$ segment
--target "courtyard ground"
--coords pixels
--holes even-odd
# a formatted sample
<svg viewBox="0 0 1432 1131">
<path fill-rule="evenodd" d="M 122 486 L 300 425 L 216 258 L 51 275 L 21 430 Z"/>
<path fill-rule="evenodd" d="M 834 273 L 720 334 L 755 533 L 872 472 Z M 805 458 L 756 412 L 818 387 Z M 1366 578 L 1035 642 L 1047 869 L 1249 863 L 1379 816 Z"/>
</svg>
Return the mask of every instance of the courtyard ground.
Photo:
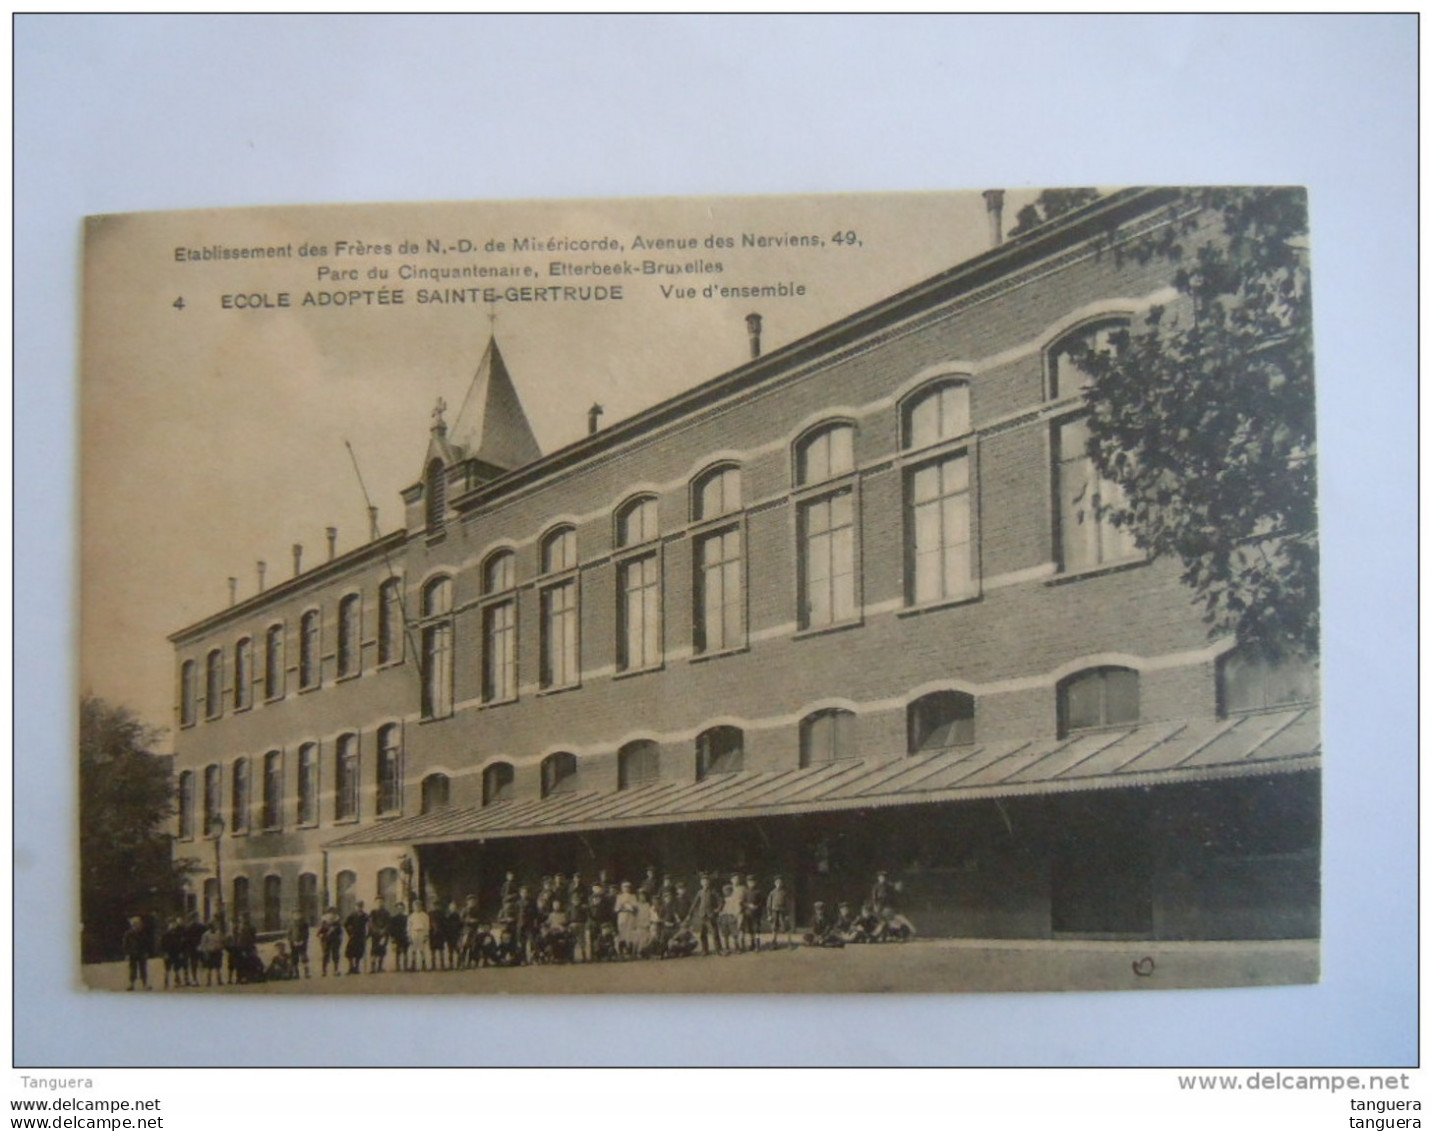
<svg viewBox="0 0 1432 1131">
<path fill-rule="evenodd" d="M 828 950 L 798 946 L 751 954 L 577 965 L 319 977 L 291 981 L 171 991 L 186 994 L 386 994 L 731 993 L 867 993 L 1132 990 L 1301 984 L 1319 980 L 1318 940 L 1167 942 L 936 939 Z M 96 990 L 125 990 L 126 970 L 123 962 L 84 966 L 84 983 Z M 162 992 L 162 961 L 150 962 L 150 980 L 155 992 Z"/>
</svg>

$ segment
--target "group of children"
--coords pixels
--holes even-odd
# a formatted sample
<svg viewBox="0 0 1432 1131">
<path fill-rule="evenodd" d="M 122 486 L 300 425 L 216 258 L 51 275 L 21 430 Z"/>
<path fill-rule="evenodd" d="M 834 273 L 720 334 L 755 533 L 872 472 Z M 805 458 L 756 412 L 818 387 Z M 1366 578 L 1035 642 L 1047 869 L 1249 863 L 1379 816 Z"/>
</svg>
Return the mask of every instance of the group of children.
<svg viewBox="0 0 1432 1131">
<path fill-rule="evenodd" d="M 388 908 L 380 897 L 369 911 L 361 901 L 345 916 L 329 906 L 315 928 L 301 910 L 293 914 L 267 965 L 259 957 L 256 932 L 244 913 L 230 931 L 222 911 L 206 926 L 194 912 L 171 920 L 160 941 L 165 963 L 165 988 L 198 985 L 201 970 L 205 985 L 311 977 L 309 945 L 316 932 L 320 954 L 320 976 L 385 972 L 391 950 L 393 972 L 449 970 L 479 967 L 735 954 L 793 944 L 795 897 L 779 875 L 764 892 L 756 876 L 732 873 L 726 881 L 701 873 L 693 887 L 648 868 L 641 882 L 612 881 L 604 870 L 590 885 L 579 874 L 544 876 L 534 888 L 507 872 L 494 914 L 482 914 L 475 895 L 435 905 L 431 913 L 421 900 Z M 823 902 L 815 902 L 804 944 L 825 947 L 910 939 L 915 933 L 912 923 L 896 909 L 897 889 L 881 871 L 858 915 L 843 901 L 832 918 Z M 144 964 L 131 957 L 131 990 L 138 975 L 148 984 Z M 126 933 L 126 955 L 139 946 L 137 928 Z"/>
</svg>

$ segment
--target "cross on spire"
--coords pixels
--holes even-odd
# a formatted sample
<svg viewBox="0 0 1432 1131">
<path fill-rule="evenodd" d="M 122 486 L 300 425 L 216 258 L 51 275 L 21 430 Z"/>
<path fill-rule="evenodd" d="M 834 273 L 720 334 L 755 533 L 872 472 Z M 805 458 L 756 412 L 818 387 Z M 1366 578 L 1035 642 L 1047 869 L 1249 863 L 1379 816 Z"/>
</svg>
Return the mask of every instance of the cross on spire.
<svg viewBox="0 0 1432 1131">
<path fill-rule="evenodd" d="M 446 424 L 444 418 L 444 414 L 448 406 L 443 398 L 439 396 L 432 414 L 434 422 L 433 427 L 433 431 L 446 431 Z"/>
</svg>

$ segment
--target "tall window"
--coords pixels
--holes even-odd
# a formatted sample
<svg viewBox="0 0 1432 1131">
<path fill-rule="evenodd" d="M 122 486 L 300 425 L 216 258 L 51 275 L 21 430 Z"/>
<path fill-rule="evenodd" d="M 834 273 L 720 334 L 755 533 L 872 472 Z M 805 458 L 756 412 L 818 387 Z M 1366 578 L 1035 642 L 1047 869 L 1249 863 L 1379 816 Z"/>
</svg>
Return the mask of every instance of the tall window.
<svg viewBox="0 0 1432 1131">
<path fill-rule="evenodd" d="M 317 825 L 319 817 L 320 761 L 318 744 L 306 743 L 299 748 L 298 781 L 298 823 L 304 826 Z"/>
<path fill-rule="evenodd" d="M 276 931 L 283 928 L 282 911 L 282 881 L 279 875 L 271 874 L 264 877 L 262 930 L 267 931 Z"/>
<path fill-rule="evenodd" d="M 1219 663 L 1219 695 L 1221 712 L 1225 715 L 1270 710 L 1311 703 L 1317 696 L 1317 668 L 1310 660 L 1296 656 L 1270 657 L 1245 648 L 1240 648 L 1225 655 Z"/>
<path fill-rule="evenodd" d="M 953 747 L 973 744 L 975 737 L 975 700 L 967 693 L 952 691 L 938 691 L 926 695 L 910 703 L 907 709 L 908 750 L 911 755 L 932 753 Z"/>
<path fill-rule="evenodd" d="M 434 458 L 428 465 L 425 477 L 425 516 L 428 533 L 436 533 L 442 530 L 446 515 L 446 474 L 442 460 Z"/>
<path fill-rule="evenodd" d="M 967 434 L 971 428 L 969 383 L 957 380 L 946 380 L 921 390 L 907 402 L 904 408 L 902 424 L 902 446 L 907 449 L 919 449 L 938 442 Z"/>
<path fill-rule="evenodd" d="M 515 555 L 510 551 L 500 551 L 489 558 L 483 569 L 483 592 L 488 597 L 509 594 L 500 601 L 486 605 L 483 611 L 483 627 L 482 694 L 485 702 L 501 702 L 515 699 L 517 695 L 516 600 L 512 593 L 516 584 Z"/>
<path fill-rule="evenodd" d="M 253 641 L 247 637 L 238 641 L 235 647 L 234 667 L 235 671 L 235 682 L 233 696 L 235 710 L 249 709 L 252 703 L 253 677 Z"/>
<path fill-rule="evenodd" d="M 483 773 L 483 805 L 488 806 L 512 800 L 514 793 L 514 785 L 515 773 L 512 764 L 500 762 L 488 766 Z"/>
<path fill-rule="evenodd" d="M 907 475 L 907 592 L 911 604 L 962 598 L 974 592 L 969 463 L 968 457 L 961 453 L 915 469 Z"/>
<path fill-rule="evenodd" d="M 661 661 L 660 627 L 660 564 L 657 554 L 653 553 L 622 561 L 618 568 L 619 582 L 619 645 L 618 666 L 624 670 L 637 670 L 656 666 Z"/>
<path fill-rule="evenodd" d="M 1060 683 L 1058 691 L 1059 723 L 1061 737 L 1080 730 L 1135 724 L 1140 718 L 1139 691 L 1139 673 L 1131 669 L 1111 666 L 1093 669 L 1072 675 Z"/>
<path fill-rule="evenodd" d="M 186 841 L 195 837 L 195 773 L 191 770 L 184 770 L 178 776 L 178 837 Z"/>
<path fill-rule="evenodd" d="M 578 764 L 575 755 L 568 752 L 559 752 L 546 757 L 541 766 L 542 797 L 547 797 L 575 792 L 577 788 L 578 776 Z"/>
<path fill-rule="evenodd" d="M 339 678 L 356 674 L 361 670 L 361 594 L 348 594 L 340 601 L 338 609 L 338 630 L 337 657 Z"/>
<path fill-rule="evenodd" d="M 356 909 L 357 895 L 357 874 L 350 870 L 343 870 L 338 872 L 335 878 L 336 904 L 340 916 L 343 920 Z"/>
<path fill-rule="evenodd" d="M 358 737 L 351 733 L 340 736 L 337 746 L 335 788 L 335 821 L 356 820 L 359 815 L 359 754 Z"/>
<path fill-rule="evenodd" d="M 263 766 L 262 826 L 267 830 L 277 830 L 282 828 L 283 822 L 282 810 L 283 806 L 283 756 L 281 751 L 273 750 L 265 755 Z"/>
<path fill-rule="evenodd" d="M 240 875 L 234 878 L 232 886 L 233 894 L 233 912 L 236 919 L 250 917 L 251 913 L 250 894 L 250 882 L 247 876 Z"/>
<path fill-rule="evenodd" d="M 383 582 L 379 589 L 378 661 L 379 665 L 396 662 L 404 657 L 404 614 L 402 604 L 402 579 L 394 577 Z"/>
<path fill-rule="evenodd" d="M 180 692 L 180 719 L 183 726 L 193 725 L 197 720 L 197 666 L 194 660 L 186 660 L 181 667 Z"/>
<path fill-rule="evenodd" d="M 740 528 L 734 527 L 702 536 L 696 543 L 696 604 L 695 647 L 698 652 L 716 652 L 741 646 L 745 641 L 743 575 Z"/>
<path fill-rule="evenodd" d="M 815 497 L 804 497 L 797 505 L 798 536 L 799 620 L 803 628 L 824 626 L 852 619 L 857 613 L 856 589 L 854 495 L 849 486 Z M 796 449 L 796 483 L 798 488 L 824 484 L 853 471 L 854 427 L 836 423 L 822 428 L 803 439 Z"/>
<path fill-rule="evenodd" d="M 222 818 L 222 768 L 215 763 L 205 767 L 204 777 L 203 814 L 204 822 L 203 833 L 207 836 L 218 836 L 219 824 Z"/>
<path fill-rule="evenodd" d="M 738 772 L 744 768 L 744 736 L 741 729 L 733 726 L 717 726 L 701 733 L 696 739 L 698 780 L 703 780 L 711 775 Z"/>
<path fill-rule="evenodd" d="M 305 921 L 311 926 L 315 926 L 318 922 L 320 913 L 318 877 L 315 873 L 305 872 L 298 877 L 298 907 Z"/>
<path fill-rule="evenodd" d="M 216 877 L 209 877 L 204 880 L 203 889 L 203 918 L 205 923 L 212 922 L 220 913 L 222 900 L 219 883 Z"/>
<path fill-rule="evenodd" d="M 542 588 L 540 595 L 541 627 L 541 682 L 543 687 L 553 688 L 575 685 L 579 678 L 577 581 L 574 576 Z M 574 570 L 577 564 L 575 530 L 564 528 L 549 535 L 543 542 L 541 564 L 544 575 Z"/>
<path fill-rule="evenodd" d="M 320 682 L 320 632 L 321 628 L 320 611 L 315 609 L 304 613 L 300 621 L 299 662 L 299 681 L 301 690 L 317 687 Z"/>
<path fill-rule="evenodd" d="M 223 654 L 219 649 L 209 651 L 206 660 L 205 693 L 206 697 L 206 717 L 210 719 L 218 719 L 222 713 L 223 675 Z"/>
<path fill-rule="evenodd" d="M 399 874 L 397 868 L 387 867 L 379 870 L 376 879 L 376 888 L 378 897 L 382 899 L 390 910 L 400 899 L 399 880 Z"/>
<path fill-rule="evenodd" d="M 1107 508 L 1122 508 L 1126 499 L 1119 485 L 1101 477 L 1088 453 L 1089 429 L 1084 417 L 1055 423 L 1054 431 L 1058 540 L 1061 568 L 1067 571 L 1085 569 L 1139 558 L 1139 551 L 1130 527 L 1116 526 Z"/>
<path fill-rule="evenodd" d="M 624 547 L 637 546 L 655 540 L 659 533 L 659 515 L 657 498 L 645 496 L 629 502 L 619 511 L 617 525 L 617 545 Z"/>
<path fill-rule="evenodd" d="M 249 763 L 245 757 L 234 761 L 232 768 L 230 830 L 236 834 L 248 831 L 251 805 Z"/>
<path fill-rule="evenodd" d="M 619 789 L 625 790 L 658 782 L 660 777 L 660 751 L 656 742 L 649 740 L 636 740 L 623 746 L 618 754 Z"/>
<path fill-rule="evenodd" d="M 285 693 L 285 669 L 284 640 L 285 626 L 277 623 L 268 629 L 265 638 L 265 666 L 264 689 L 266 699 L 280 699 Z"/>
<path fill-rule="evenodd" d="M 856 716 L 849 710 L 834 708 L 811 713 L 801 722 L 801 765 L 807 767 L 859 757 L 856 735 Z"/>
<path fill-rule="evenodd" d="M 401 811 L 402 760 L 401 755 L 400 732 L 398 724 L 388 724 L 378 730 L 378 755 L 377 808 L 380 815 Z"/>
<path fill-rule="evenodd" d="M 434 773 L 426 776 L 421 783 L 421 810 L 423 814 L 440 811 L 450 806 L 450 780 L 446 774 Z"/>
<path fill-rule="evenodd" d="M 451 619 L 452 599 L 452 581 L 445 577 L 437 577 L 427 583 L 422 592 L 422 614 L 425 622 L 422 631 L 422 713 L 424 718 L 442 718 L 453 714 L 453 624 Z"/>
</svg>

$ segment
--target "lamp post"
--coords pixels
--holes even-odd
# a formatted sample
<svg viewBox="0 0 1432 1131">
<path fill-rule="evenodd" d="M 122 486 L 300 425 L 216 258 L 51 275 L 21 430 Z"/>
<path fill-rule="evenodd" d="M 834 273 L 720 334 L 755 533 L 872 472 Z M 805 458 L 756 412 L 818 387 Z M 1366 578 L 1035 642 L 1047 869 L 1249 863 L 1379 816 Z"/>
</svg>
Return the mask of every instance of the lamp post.
<svg viewBox="0 0 1432 1131">
<path fill-rule="evenodd" d="M 218 918 L 226 920 L 224 909 L 224 899 L 221 858 L 221 841 L 225 826 L 222 816 L 214 815 L 209 819 L 207 831 L 213 837 L 214 857 L 214 864 L 217 892 L 217 908 Z"/>
</svg>

